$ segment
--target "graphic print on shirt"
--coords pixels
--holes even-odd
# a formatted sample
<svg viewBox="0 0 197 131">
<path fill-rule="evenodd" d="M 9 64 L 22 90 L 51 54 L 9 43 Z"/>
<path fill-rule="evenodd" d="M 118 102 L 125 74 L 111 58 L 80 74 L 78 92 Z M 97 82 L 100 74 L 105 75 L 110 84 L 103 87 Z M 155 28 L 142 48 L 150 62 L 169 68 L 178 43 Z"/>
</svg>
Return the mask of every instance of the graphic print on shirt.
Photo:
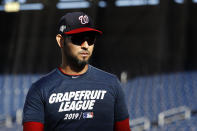
<svg viewBox="0 0 197 131">
<path fill-rule="evenodd" d="M 61 93 L 52 93 L 49 98 L 49 103 L 52 104 L 57 103 L 61 103 L 59 108 L 58 112 L 68 112 L 65 116 L 64 120 L 71 119 L 79 119 L 84 118 L 82 119 L 93 118 L 94 116 L 94 114 L 92 110 L 94 109 L 95 102 L 98 100 L 103 100 L 107 91 L 105 90 L 83 90 L 79 91 L 73 91 Z M 68 113 L 71 111 L 76 111 L 76 113 Z M 83 112 L 78 112 L 81 111 Z"/>
</svg>

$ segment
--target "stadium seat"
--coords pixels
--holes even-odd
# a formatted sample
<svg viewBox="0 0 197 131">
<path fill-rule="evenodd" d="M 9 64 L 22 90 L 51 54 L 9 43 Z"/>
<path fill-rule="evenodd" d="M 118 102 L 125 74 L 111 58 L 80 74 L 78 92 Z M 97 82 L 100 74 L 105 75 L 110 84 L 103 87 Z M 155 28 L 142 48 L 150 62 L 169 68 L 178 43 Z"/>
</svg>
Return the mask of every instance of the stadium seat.
<svg viewBox="0 0 197 131">
<path fill-rule="evenodd" d="M 149 76 L 143 77 L 138 77 L 134 79 L 128 81 L 128 83 L 122 85 L 125 91 L 126 97 L 126 103 L 127 101 L 130 117 L 132 119 L 142 117 L 146 117 L 150 119 L 152 121 L 157 121 L 157 118 L 159 113 L 169 109 L 181 106 L 186 106 L 190 108 L 193 110 L 197 109 L 197 100 L 196 102 L 197 96 L 197 87 L 196 89 L 197 81 L 197 73 L 195 72 L 188 72 L 184 73 L 180 73 L 168 74 Z"/>
</svg>

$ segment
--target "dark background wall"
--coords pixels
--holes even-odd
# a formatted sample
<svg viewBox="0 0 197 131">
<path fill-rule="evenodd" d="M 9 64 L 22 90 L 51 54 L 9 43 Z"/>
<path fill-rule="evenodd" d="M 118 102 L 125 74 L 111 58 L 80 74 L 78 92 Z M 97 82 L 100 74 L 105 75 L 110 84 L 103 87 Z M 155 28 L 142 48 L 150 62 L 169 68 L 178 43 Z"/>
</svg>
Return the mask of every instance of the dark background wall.
<svg viewBox="0 0 197 131">
<path fill-rule="evenodd" d="M 0 73 L 12 73 L 16 74 L 25 73 L 46 73 L 59 65 L 61 61 L 61 57 L 60 50 L 57 45 L 55 40 L 57 23 L 60 17 L 67 12 L 76 11 L 83 11 L 87 13 L 95 19 L 96 25 L 105 33 L 97 41 L 94 54 L 90 64 L 109 72 L 114 73 L 120 77 L 121 71 L 126 71 L 130 78 L 138 76 L 173 72 L 179 72 L 193 70 L 197 70 L 197 55 L 196 51 L 197 47 L 197 38 L 196 40 L 197 32 L 196 30 L 197 26 L 197 4 L 193 3 L 192 0 L 185 0 L 183 4 L 178 4 L 171 0 L 160 0 L 160 5 L 150 5 L 131 7 L 116 7 L 113 0 L 107 2 L 107 8 L 101 8 L 97 6 L 97 1 L 92 1 L 92 6 L 88 9 L 57 10 L 56 5 L 57 1 L 53 1 L 44 1 L 45 8 L 40 11 L 22 11 L 15 13 L 0 12 L 0 58 L 1 62 L 0 67 Z"/>
</svg>

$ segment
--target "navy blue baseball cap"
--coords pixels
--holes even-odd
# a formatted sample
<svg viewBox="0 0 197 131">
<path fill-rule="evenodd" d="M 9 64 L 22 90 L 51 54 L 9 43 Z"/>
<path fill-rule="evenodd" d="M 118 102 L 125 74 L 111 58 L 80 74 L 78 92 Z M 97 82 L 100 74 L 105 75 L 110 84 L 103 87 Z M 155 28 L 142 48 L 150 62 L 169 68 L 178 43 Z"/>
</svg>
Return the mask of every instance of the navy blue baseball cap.
<svg viewBox="0 0 197 131">
<path fill-rule="evenodd" d="M 92 19 L 86 14 L 82 12 L 70 12 L 72 13 L 67 13 L 63 16 L 61 18 L 58 25 L 58 33 L 63 34 L 67 34 L 67 35 L 80 33 L 90 31 L 92 31 L 101 35 L 102 33 L 102 31 L 97 30 Z"/>
</svg>

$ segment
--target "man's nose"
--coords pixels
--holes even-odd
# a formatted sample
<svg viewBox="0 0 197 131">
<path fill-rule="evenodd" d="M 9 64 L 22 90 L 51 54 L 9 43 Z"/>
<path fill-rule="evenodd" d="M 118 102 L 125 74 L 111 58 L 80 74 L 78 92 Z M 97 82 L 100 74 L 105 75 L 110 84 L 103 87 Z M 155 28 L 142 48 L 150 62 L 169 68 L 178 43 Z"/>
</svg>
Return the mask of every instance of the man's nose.
<svg viewBox="0 0 197 131">
<path fill-rule="evenodd" d="M 88 49 L 89 45 L 87 41 L 84 41 L 81 45 L 82 48 L 84 48 Z"/>
</svg>

